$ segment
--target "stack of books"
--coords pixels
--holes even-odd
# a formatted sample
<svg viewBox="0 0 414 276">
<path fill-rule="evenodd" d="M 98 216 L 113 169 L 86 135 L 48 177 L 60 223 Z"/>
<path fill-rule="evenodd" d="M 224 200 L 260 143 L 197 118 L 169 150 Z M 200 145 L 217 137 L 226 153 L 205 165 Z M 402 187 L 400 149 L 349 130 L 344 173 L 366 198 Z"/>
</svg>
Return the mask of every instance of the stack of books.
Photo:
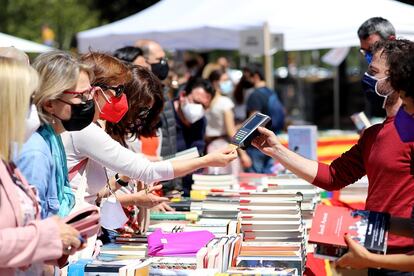
<svg viewBox="0 0 414 276">
<path fill-rule="evenodd" d="M 302 217 L 307 229 L 311 229 L 312 222 L 313 212 L 316 206 L 320 201 L 320 194 L 322 189 L 316 187 L 304 180 L 291 175 L 284 175 L 286 176 L 270 177 L 267 178 L 267 192 L 277 192 L 285 194 L 300 194 L 302 198 L 300 206 L 302 213 Z"/>
<path fill-rule="evenodd" d="M 193 181 L 192 188 L 193 191 L 220 191 L 231 190 L 237 187 L 238 182 L 236 177 L 232 174 L 193 174 L 192 177 Z"/>
<path fill-rule="evenodd" d="M 244 242 L 240 254 L 237 258 L 237 267 L 266 267 L 293 268 L 297 269 L 301 274 L 304 270 L 306 255 L 305 245 L 306 229 L 303 224 L 300 204 L 301 206 L 302 196 L 295 193 L 282 193 L 279 191 L 257 192 L 246 192 L 240 192 L 241 231 L 244 236 Z"/>
</svg>

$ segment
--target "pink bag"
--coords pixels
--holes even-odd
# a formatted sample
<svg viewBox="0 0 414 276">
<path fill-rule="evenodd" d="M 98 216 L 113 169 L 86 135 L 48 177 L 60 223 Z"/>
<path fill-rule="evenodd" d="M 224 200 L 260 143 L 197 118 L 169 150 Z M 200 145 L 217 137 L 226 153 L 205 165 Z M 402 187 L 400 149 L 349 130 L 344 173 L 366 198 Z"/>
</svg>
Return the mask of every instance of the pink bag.
<svg viewBox="0 0 414 276">
<path fill-rule="evenodd" d="M 100 218 L 99 213 L 99 209 L 95 206 L 89 206 L 78 211 L 68 216 L 63 219 L 66 223 L 70 225 L 79 231 L 81 236 L 85 238 L 88 238 L 97 234 L 100 228 L 99 220 Z"/>
<path fill-rule="evenodd" d="M 160 230 L 162 229 L 158 229 L 148 236 L 148 255 L 151 256 L 195 256 L 199 249 L 205 246 L 209 241 L 215 237 L 211 232 L 205 230 L 201 231 L 182 232 L 176 233 L 164 233 Z"/>
</svg>

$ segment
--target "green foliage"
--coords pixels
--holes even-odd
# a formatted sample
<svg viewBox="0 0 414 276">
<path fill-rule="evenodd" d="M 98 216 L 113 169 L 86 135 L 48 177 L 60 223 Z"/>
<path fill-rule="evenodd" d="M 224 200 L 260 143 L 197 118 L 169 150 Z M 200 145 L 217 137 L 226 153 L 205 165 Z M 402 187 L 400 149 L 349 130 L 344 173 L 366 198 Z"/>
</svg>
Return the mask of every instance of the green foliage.
<svg viewBox="0 0 414 276">
<path fill-rule="evenodd" d="M 94 27 L 99 25 L 99 12 L 91 9 L 91 0 L 1 0 L 0 18 L 0 32 L 6 33 L 34 41 L 42 42 L 41 33 L 42 26 L 45 24 L 49 25 L 55 32 L 56 47 L 64 49 L 69 49 L 72 41 L 77 32 Z"/>
<path fill-rule="evenodd" d="M 42 41 L 42 26 L 46 24 L 54 31 L 55 35 L 56 47 L 67 50 L 74 46 L 76 33 L 114 21 L 118 20 L 138 12 L 158 2 L 160 0 L 119 0 L 115 1 L 111 0 L 0 0 L 0 32 L 6 33 L 12 35 L 41 43 Z"/>
</svg>

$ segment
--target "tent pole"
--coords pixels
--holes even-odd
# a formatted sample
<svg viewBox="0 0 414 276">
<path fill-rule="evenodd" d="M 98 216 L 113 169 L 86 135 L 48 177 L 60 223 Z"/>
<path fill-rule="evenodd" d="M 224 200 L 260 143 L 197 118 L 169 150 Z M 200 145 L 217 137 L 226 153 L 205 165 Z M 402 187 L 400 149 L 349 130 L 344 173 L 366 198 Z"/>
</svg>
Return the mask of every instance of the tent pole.
<svg viewBox="0 0 414 276">
<path fill-rule="evenodd" d="M 339 66 L 335 66 L 334 86 L 333 102 L 334 112 L 334 129 L 339 129 L 340 127 L 340 82 L 339 77 L 340 79 L 339 72 Z"/>
<path fill-rule="evenodd" d="M 266 83 L 267 87 L 274 89 L 273 65 L 273 60 L 271 50 L 271 36 L 268 22 L 266 21 L 263 26 L 263 35 L 264 55 L 264 67 Z"/>
</svg>

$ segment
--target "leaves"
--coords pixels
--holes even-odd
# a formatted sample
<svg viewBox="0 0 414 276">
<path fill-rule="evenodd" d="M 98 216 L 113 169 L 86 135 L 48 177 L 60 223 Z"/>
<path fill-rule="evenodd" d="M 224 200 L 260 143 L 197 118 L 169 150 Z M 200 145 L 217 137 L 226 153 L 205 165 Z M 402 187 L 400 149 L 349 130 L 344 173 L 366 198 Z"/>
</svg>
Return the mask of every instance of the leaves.
<svg viewBox="0 0 414 276">
<path fill-rule="evenodd" d="M 42 43 L 42 26 L 46 24 L 54 31 L 56 44 L 55 47 L 67 50 L 74 46 L 76 33 L 85 30 L 120 19 L 135 13 L 159 1 L 157 0 L 118 0 L 120 1 L 98 0 L 0 0 L 0 32 L 10 34 L 15 36 Z"/>
</svg>

